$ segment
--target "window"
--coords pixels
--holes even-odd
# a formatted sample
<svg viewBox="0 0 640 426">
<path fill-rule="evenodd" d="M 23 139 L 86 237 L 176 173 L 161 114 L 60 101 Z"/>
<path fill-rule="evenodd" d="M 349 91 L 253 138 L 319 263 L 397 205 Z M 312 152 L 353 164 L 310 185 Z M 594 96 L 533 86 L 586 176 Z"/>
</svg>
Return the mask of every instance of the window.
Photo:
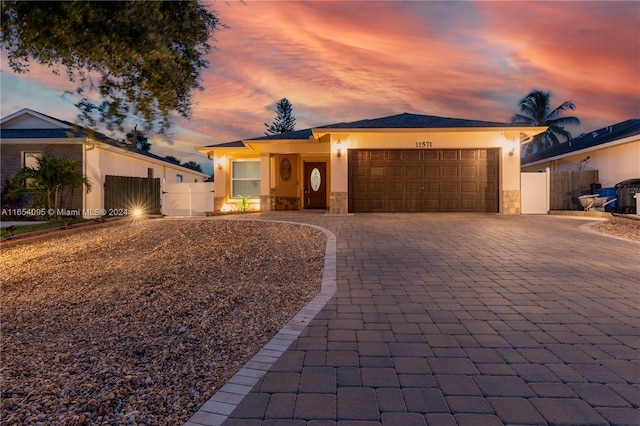
<svg viewBox="0 0 640 426">
<path fill-rule="evenodd" d="M 38 166 L 37 157 L 41 155 L 43 153 L 41 152 L 23 152 L 22 165 L 22 167 L 26 167 L 37 168 Z"/>
<path fill-rule="evenodd" d="M 256 197 L 260 195 L 260 161 L 232 161 L 232 197 Z"/>
<path fill-rule="evenodd" d="M 177 174 L 176 177 L 176 182 L 178 183 L 182 183 L 183 181 L 183 176 L 181 174 Z"/>
</svg>

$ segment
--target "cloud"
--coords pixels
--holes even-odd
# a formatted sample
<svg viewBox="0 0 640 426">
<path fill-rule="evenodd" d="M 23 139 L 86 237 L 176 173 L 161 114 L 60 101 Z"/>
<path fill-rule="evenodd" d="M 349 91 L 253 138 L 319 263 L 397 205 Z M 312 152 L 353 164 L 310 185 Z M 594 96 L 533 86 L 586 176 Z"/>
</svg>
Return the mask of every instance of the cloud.
<svg viewBox="0 0 640 426">
<path fill-rule="evenodd" d="M 574 101 L 578 107 L 573 113 L 583 120 L 582 131 L 588 131 L 640 115 L 640 28 L 637 24 L 640 6 L 637 2 L 468 2 L 357 1 L 337 2 L 313 1 L 247 1 L 214 4 L 221 20 L 228 28 L 215 33 L 215 48 L 209 56 L 210 66 L 203 74 L 203 91 L 195 93 L 193 116 L 190 121 L 179 118 L 173 131 L 176 151 L 185 152 L 193 147 L 259 136 L 275 116 L 274 103 L 286 96 L 292 103 L 298 129 L 407 112 L 506 122 L 517 110 L 517 101 L 534 88 L 553 91 L 552 102 Z M 66 84 L 38 71 L 25 78 L 51 90 Z M 56 116 L 56 107 L 41 112 Z"/>
</svg>

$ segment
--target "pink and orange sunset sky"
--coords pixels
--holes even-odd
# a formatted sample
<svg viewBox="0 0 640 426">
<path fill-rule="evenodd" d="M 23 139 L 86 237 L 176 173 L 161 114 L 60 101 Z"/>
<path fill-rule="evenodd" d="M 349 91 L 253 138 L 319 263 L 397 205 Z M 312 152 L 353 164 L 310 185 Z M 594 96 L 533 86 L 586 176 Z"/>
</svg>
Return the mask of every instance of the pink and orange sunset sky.
<svg viewBox="0 0 640 426">
<path fill-rule="evenodd" d="M 201 162 L 206 173 L 212 170 L 206 158 L 195 151 L 195 147 L 264 135 L 265 125 L 275 119 L 274 104 L 285 96 L 293 103 L 297 129 L 409 112 L 421 114 L 505 122 L 518 110 L 518 101 L 532 89 L 551 90 L 553 107 L 568 99 L 577 105 L 571 114 L 581 118 L 582 125 L 567 127 L 574 136 L 631 118 L 640 118 L 640 1 L 501 2 L 397 1 L 257 1 L 208 3 L 227 27 L 217 32 L 211 44 L 216 46 L 209 58 L 211 67 L 203 73 L 203 91 L 196 93 L 192 120 L 175 119 L 172 144 L 152 136 L 152 153 Z M 1 116 L 5 116 L 25 107 L 68 121 L 77 121 L 74 100 L 62 92 L 73 87 L 63 75 L 59 78 L 46 69 L 33 67 L 30 74 L 17 76 L 1 61 Z"/>
</svg>

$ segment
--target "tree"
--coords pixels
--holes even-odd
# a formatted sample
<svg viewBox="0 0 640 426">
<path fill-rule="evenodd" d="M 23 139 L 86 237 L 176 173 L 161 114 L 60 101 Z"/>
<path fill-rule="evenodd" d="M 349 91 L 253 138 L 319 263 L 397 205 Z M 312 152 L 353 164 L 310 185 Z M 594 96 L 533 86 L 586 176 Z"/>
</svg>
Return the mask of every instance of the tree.
<svg viewBox="0 0 640 426">
<path fill-rule="evenodd" d="M 77 161 L 66 158 L 58 158 L 42 153 L 36 157 L 37 167 L 23 167 L 12 179 L 20 185 L 18 192 L 32 194 L 35 198 L 36 206 L 55 210 L 54 216 L 57 217 L 57 212 L 61 205 L 61 199 L 62 191 L 67 188 L 72 190 L 77 187 L 85 186 L 88 192 L 91 190 L 91 182 L 83 174 Z"/>
<path fill-rule="evenodd" d="M 274 122 L 270 125 L 263 123 L 267 128 L 265 134 L 270 135 L 289 132 L 294 130 L 296 120 L 292 113 L 292 105 L 287 98 L 282 98 L 276 105 L 276 110 L 277 114 Z"/>
<path fill-rule="evenodd" d="M 541 134 L 534 136 L 533 140 L 524 146 L 523 156 L 544 150 L 561 143 L 559 137 L 565 138 L 565 141 L 571 139 L 571 134 L 563 128 L 564 125 L 573 124 L 579 124 L 580 120 L 576 117 L 562 117 L 561 114 L 567 110 L 575 110 L 575 105 L 570 101 L 566 101 L 552 111 L 550 103 L 551 92 L 546 92 L 539 90 L 534 90 L 520 100 L 519 103 L 521 113 L 516 114 L 512 117 L 511 122 L 525 124 L 531 126 L 548 126 L 548 130 Z"/>
<path fill-rule="evenodd" d="M 59 73 L 59 67 L 65 68 L 69 79 L 78 85 L 76 92 L 81 98 L 76 104 L 80 111 L 79 119 L 94 129 L 99 121 L 105 124 L 110 131 L 116 128 L 124 133 L 123 124 L 128 117 L 137 116 L 143 121 L 145 131 L 156 130 L 167 137 L 171 117 L 174 112 L 189 119 L 192 111 L 192 90 L 201 88 L 201 73 L 209 64 L 204 58 L 212 50 L 208 43 L 209 37 L 220 25 L 218 18 L 197 0 L 169 1 L 38 1 L 2 0 L 0 45 L 7 51 L 9 65 L 15 73 L 28 73 L 30 59 L 52 68 L 55 74 Z M 98 91 L 99 100 L 86 91 Z"/>
<path fill-rule="evenodd" d="M 128 132 L 126 135 L 126 139 L 127 143 L 132 150 L 136 150 L 140 151 L 149 152 L 152 145 L 148 142 L 148 138 L 144 136 L 142 132 L 137 130 L 137 125 L 133 131 Z"/>
<path fill-rule="evenodd" d="M 168 155 L 164 157 L 165 160 L 175 164 L 180 165 L 181 162 L 180 159 L 177 158 L 173 156 L 169 155 Z"/>
<path fill-rule="evenodd" d="M 199 172 L 203 172 L 202 171 L 201 165 L 193 161 L 190 161 L 183 163 L 182 166 Z"/>
</svg>

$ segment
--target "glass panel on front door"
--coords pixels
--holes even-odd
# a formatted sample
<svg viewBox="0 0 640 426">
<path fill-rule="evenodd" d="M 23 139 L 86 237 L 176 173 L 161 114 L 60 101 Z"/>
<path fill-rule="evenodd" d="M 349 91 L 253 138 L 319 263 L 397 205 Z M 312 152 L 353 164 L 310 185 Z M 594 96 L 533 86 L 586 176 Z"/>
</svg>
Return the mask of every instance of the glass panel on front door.
<svg viewBox="0 0 640 426">
<path fill-rule="evenodd" d="M 312 190 L 316 192 L 318 191 L 321 185 L 321 174 L 318 168 L 314 168 L 311 172 L 310 178 Z"/>
</svg>

